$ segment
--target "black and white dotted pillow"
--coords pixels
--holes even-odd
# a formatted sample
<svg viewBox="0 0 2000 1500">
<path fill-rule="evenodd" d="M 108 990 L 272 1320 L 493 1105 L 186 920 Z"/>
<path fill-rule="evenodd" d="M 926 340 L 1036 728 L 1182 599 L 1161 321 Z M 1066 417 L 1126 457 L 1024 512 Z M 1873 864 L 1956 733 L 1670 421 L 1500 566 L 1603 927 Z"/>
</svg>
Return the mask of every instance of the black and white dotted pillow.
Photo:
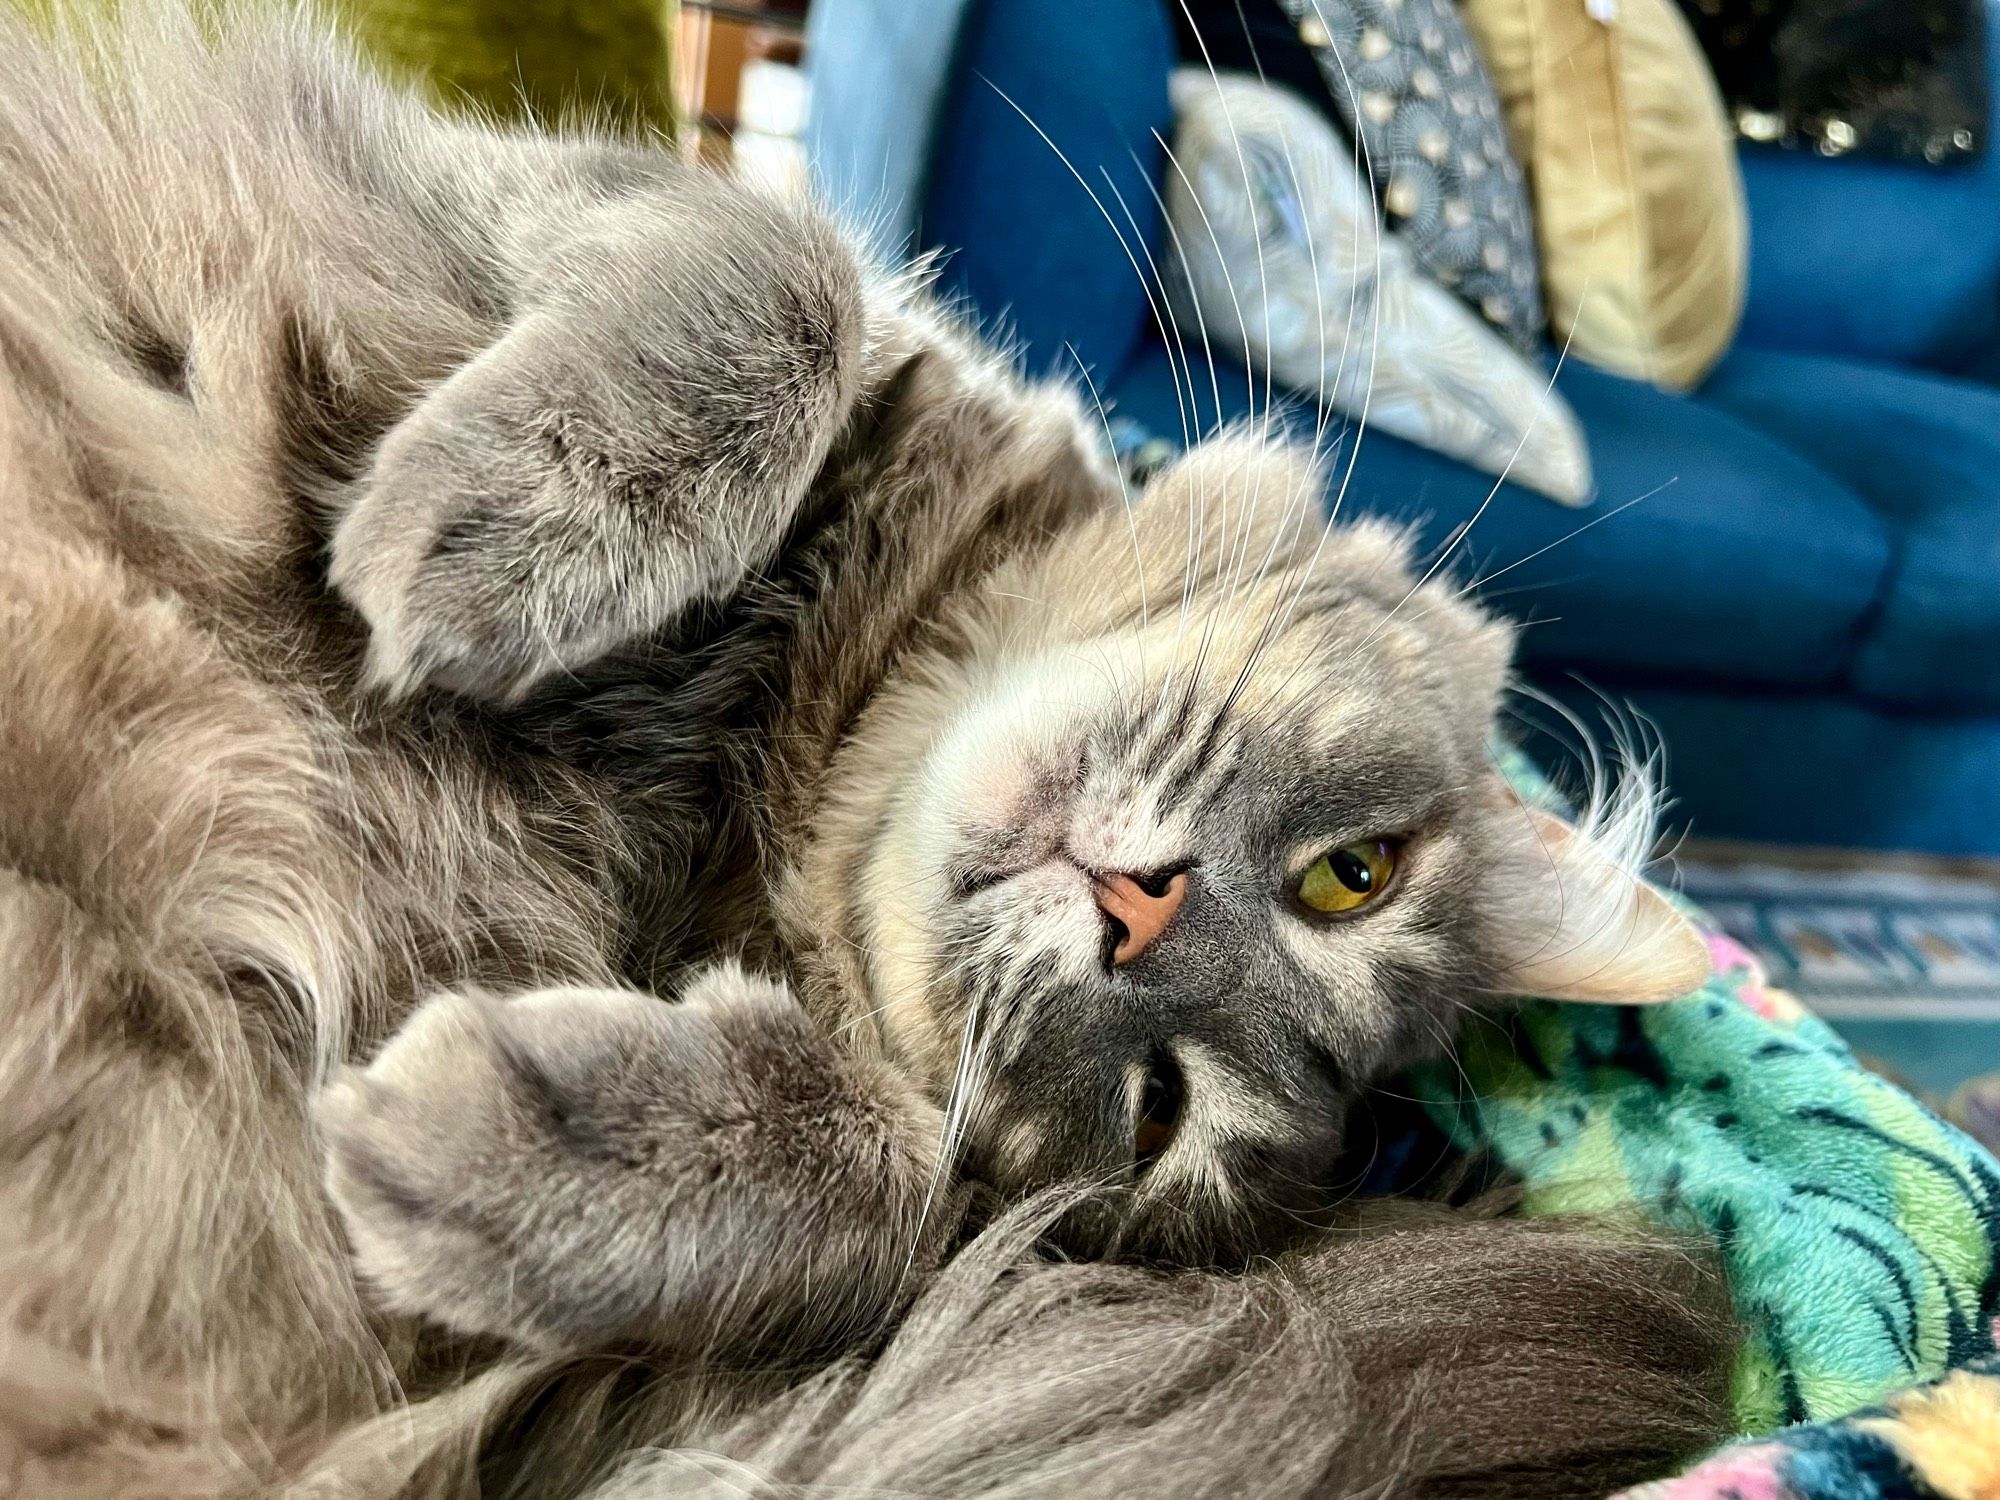
<svg viewBox="0 0 2000 1500">
<path fill-rule="evenodd" d="M 1310 50 L 1340 115 L 1360 142 L 1386 218 L 1408 244 L 1418 265 L 1469 303 L 1518 347 L 1532 348 L 1545 332 L 1540 273 L 1524 176 L 1509 146 L 1502 109 L 1482 59 L 1451 0 L 1278 0 Z"/>
</svg>

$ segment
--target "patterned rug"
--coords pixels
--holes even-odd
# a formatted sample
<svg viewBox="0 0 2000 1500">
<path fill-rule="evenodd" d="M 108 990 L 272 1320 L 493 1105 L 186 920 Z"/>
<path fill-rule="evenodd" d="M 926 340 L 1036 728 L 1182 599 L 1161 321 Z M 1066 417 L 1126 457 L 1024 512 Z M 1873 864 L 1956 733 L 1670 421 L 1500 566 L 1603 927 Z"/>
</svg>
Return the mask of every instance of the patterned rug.
<svg viewBox="0 0 2000 1500">
<path fill-rule="evenodd" d="M 1682 887 L 1728 933 L 1760 957 L 1774 981 L 1828 1021 L 1872 1064 L 1990 1145 L 2000 1139 L 2000 870 L 1861 855 L 1816 854 L 1780 860 L 1737 849 L 1709 854 L 1696 846 L 1677 862 Z"/>
</svg>

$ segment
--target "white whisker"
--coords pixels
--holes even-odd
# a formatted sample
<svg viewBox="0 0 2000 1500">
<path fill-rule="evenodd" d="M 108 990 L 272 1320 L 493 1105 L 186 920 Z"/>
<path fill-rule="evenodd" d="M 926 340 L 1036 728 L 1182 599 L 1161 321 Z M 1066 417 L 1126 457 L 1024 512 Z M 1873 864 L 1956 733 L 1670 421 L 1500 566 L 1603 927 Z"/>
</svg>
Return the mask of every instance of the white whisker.
<svg viewBox="0 0 2000 1500">
<path fill-rule="evenodd" d="M 1150 629 L 1150 614 L 1144 558 L 1132 509 L 1131 497 L 1127 496 L 1124 509 L 1128 532 L 1132 544 L 1136 578 L 1140 599 L 1141 629 Z M 1095 383 L 1083 361 L 1070 344 L 1064 345 L 1075 361 L 1088 390 L 1103 428 L 1107 446 L 1115 463 L 1115 442 L 1112 436 L 1108 415 Z"/>
</svg>

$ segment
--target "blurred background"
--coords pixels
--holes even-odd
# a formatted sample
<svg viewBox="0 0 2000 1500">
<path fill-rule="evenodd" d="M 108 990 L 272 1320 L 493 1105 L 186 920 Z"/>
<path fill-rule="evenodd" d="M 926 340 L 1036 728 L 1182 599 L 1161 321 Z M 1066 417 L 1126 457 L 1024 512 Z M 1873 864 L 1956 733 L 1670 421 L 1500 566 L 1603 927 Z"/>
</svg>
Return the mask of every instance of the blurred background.
<svg viewBox="0 0 2000 1500">
<path fill-rule="evenodd" d="M 1268 413 L 1325 452 L 1330 506 L 1408 523 L 1429 558 L 1523 624 L 1520 738 L 1560 775 L 1593 736 L 1623 731 L 1664 745 L 1684 887 L 1880 1065 L 1994 1142 L 2000 1045 L 2000 165 L 1992 145 L 1997 0 L 793 0 L 621 5 L 609 0 L 345 0 L 364 38 L 447 98 L 551 116 L 582 108 L 661 133 L 692 159 L 831 200 L 888 259 L 934 253 L 941 287 L 1037 372 L 1073 381 L 1103 408 L 1106 440 L 1135 481 L 1217 424 Z"/>
</svg>

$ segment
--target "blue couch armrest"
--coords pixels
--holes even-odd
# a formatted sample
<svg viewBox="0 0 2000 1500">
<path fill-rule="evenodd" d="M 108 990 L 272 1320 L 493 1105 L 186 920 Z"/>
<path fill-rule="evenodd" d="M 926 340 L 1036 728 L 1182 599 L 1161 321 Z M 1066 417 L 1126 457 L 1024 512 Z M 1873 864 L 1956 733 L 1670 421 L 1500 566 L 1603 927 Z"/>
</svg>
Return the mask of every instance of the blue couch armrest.
<svg viewBox="0 0 2000 1500">
<path fill-rule="evenodd" d="M 938 247 L 946 251 L 939 284 L 1017 346 L 1036 373 L 1085 367 L 1100 381 L 1116 375 L 1151 316 L 1152 259 L 1158 247 L 1161 150 L 1154 134 L 1172 131 L 1166 81 L 1174 63 L 1171 25 L 1160 0 L 815 0 L 808 39 L 813 94 L 806 139 L 819 189 L 865 229 L 885 256 Z"/>
<path fill-rule="evenodd" d="M 811 91 L 804 141 L 818 189 L 838 211 L 865 232 L 884 261 L 895 262 L 913 251 L 939 113 L 949 84 L 960 32 L 972 0 L 818 0 L 809 11 L 807 54 Z"/>
</svg>

